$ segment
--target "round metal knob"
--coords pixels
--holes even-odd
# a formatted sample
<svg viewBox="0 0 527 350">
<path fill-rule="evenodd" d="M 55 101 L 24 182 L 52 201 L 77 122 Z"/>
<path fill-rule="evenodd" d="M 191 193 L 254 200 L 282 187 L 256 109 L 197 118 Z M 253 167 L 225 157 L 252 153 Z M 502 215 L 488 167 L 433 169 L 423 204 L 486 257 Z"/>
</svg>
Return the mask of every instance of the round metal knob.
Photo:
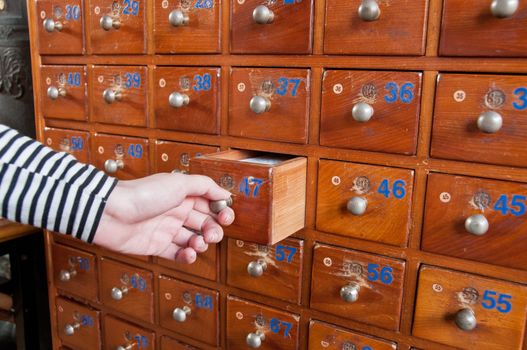
<svg viewBox="0 0 527 350">
<path fill-rule="evenodd" d="M 105 171 L 112 174 L 117 172 L 118 170 L 123 168 L 124 166 L 124 162 L 121 160 L 117 160 L 109 159 L 105 161 L 104 166 Z"/>
<path fill-rule="evenodd" d="M 209 207 L 212 212 L 217 214 L 227 207 L 228 207 L 232 206 L 233 200 L 232 202 L 232 197 L 227 198 L 229 199 L 222 200 L 212 201 L 209 203 Z"/>
<path fill-rule="evenodd" d="M 502 116 L 498 113 L 493 111 L 488 111 L 483 113 L 479 116 L 477 121 L 477 125 L 480 130 L 485 133 L 495 133 L 501 129 L 503 122 Z"/>
<path fill-rule="evenodd" d="M 359 103 L 358 103 L 353 106 L 352 113 L 353 119 L 359 122 L 366 122 L 370 120 L 374 113 L 374 109 L 373 108 L 370 104 L 362 102 L 361 102 Z"/>
<path fill-rule="evenodd" d="M 63 25 L 61 22 L 55 21 L 52 19 L 48 18 L 43 21 L 43 25 L 46 31 L 50 33 L 55 31 L 60 31 L 63 29 Z"/>
<path fill-rule="evenodd" d="M 128 291 L 129 290 L 125 287 L 121 288 L 113 287 L 111 293 L 112 299 L 117 300 L 117 301 L 121 300 Z"/>
<path fill-rule="evenodd" d="M 63 88 L 58 88 L 54 86 L 50 86 L 47 91 L 47 94 L 50 99 L 55 100 L 60 96 L 62 97 L 66 96 L 66 90 Z"/>
<path fill-rule="evenodd" d="M 487 232 L 489 227 L 489 223 L 485 216 L 481 214 L 476 214 L 469 217 L 465 220 L 465 229 L 470 233 L 479 236 L 483 235 Z"/>
<path fill-rule="evenodd" d="M 358 10 L 358 14 L 360 18 L 364 21 L 373 21 L 377 20 L 380 16 L 381 11 L 379 6 L 376 0 L 363 0 L 361 5 L 359 6 Z"/>
<path fill-rule="evenodd" d="M 267 6 L 263 5 L 258 5 L 253 11 L 253 20 L 258 24 L 269 24 L 273 22 L 274 18 L 274 14 L 272 10 L 270 10 Z"/>
<path fill-rule="evenodd" d="M 64 282 L 66 282 L 76 275 L 76 271 L 74 270 L 69 270 L 71 271 L 65 270 L 61 270 L 59 274 L 59 279 Z"/>
<path fill-rule="evenodd" d="M 177 321 L 178 322 L 185 322 L 187 318 L 187 314 L 188 316 L 191 312 L 191 309 L 187 306 L 182 307 L 184 308 L 175 308 L 173 311 L 172 315 L 173 319 Z"/>
<path fill-rule="evenodd" d="M 341 288 L 340 293 L 341 298 L 346 302 L 351 303 L 355 302 L 358 300 L 359 296 L 360 287 L 357 283 L 353 282 Z"/>
<path fill-rule="evenodd" d="M 116 348 L 116 350 L 132 350 L 134 348 L 135 344 L 136 343 L 131 343 L 125 346 L 123 346 L 121 345 Z"/>
<path fill-rule="evenodd" d="M 120 27 L 120 21 L 116 19 L 115 19 L 108 15 L 104 15 L 100 20 L 100 27 L 106 31 L 108 31 L 112 29 L 119 29 Z"/>
<path fill-rule="evenodd" d="M 174 92 L 169 95 L 169 105 L 175 108 L 179 108 L 185 106 L 189 104 L 189 96 L 178 92 Z"/>
<path fill-rule="evenodd" d="M 249 347 L 254 348 L 259 348 L 262 344 L 262 343 L 265 339 L 265 335 L 264 333 L 260 331 L 256 331 L 255 333 L 249 333 L 246 338 L 246 342 Z"/>
<path fill-rule="evenodd" d="M 73 335 L 75 332 L 76 328 L 78 328 L 78 326 L 76 327 L 75 325 L 67 324 L 66 324 L 64 328 L 64 333 L 69 336 Z"/>
<path fill-rule="evenodd" d="M 458 311 L 455 316 L 455 322 L 458 327 L 462 330 L 466 331 L 470 331 L 476 328 L 477 324 L 477 321 L 476 316 L 473 310 L 469 308 L 465 308 Z"/>
<path fill-rule="evenodd" d="M 184 13 L 181 10 L 177 9 L 178 10 L 173 10 L 169 15 L 169 23 L 173 26 L 177 27 L 181 26 L 188 25 L 189 21 L 189 16 Z"/>
<path fill-rule="evenodd" d="M 271 107 L 271 103 L 269 99 L 265 97 L 256 95 L 250 101 L 250 108 L 254 113 L 259 114 L 269 111 L 270 107 Z"/>
<path fill-rule="evenodd" d="M 516 12 L 519 6 L 519 0 L 493 0 L 491 3 L 490 8 L 492 15 L 498 18 L 509 18 L 513 16 Z"/>
<path fill-rule="evenodd" d="M 122 94 L 118 91 L 115 90 L 111 88 L 109 88 L 103 91 L 103 97 L 106 103 L 110 104 L 116 101 L 117 101 L 121 100 L 122 96 Z"/>
<path fill-rule="evenodd" d="M 266 262 L 262 260 L 257 260 L 259 261 L 251 261 L 247 266 L 247 271 L 250 276 L 256 278 L 262 276 L 267 267 L 267 263 Z"/>
<path fill-rule="evenodd" d="M 364 214 L 367 208 L 367 201 L 365 198 L 361 197 L 352 197 L 347 203 L 347 209 L 350 213 L 354 215 L 359 216 Z"/>
</svg>

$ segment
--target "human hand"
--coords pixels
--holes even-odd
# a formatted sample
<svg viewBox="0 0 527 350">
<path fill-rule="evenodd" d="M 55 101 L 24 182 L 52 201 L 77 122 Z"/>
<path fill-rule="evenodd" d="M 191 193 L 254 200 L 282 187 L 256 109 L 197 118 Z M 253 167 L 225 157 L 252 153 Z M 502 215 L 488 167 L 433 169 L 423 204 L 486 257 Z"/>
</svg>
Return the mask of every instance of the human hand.
<svg viewBox="0 0 527 350">
<path fill-rule="evenodd" d="M 231 193 L 221 188 L 211 179 L 206 176 L 162 173 L 136 180 L 119 181 L 109 197 L 94 238 L 93 243 L 121 253 L 144 255 L 154 255 L 180 262 L 193 263 L 196 259 L 196 254 L 206 251 L 209 243 L 218 243 L 223 237 L 223 228 L 219 225 L 230 225 L 234 220 L 234 211 L 227 207 L 217 214 L 212 213 L 209 208 L 209 201 L 226 199 L 230 197 Z"/>
</svg>

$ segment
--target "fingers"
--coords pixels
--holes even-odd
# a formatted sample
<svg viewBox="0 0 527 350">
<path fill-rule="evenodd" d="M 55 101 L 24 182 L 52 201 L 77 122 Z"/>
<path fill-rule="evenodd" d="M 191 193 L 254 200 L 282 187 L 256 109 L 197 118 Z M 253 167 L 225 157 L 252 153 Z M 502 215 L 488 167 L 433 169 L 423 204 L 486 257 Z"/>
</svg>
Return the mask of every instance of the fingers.
<svg viewBox="0 0 527 350">
<path fill-rule="evenodd" d="M 202 196 L 210 200 L 217 200 L 226 199 L 232 196 L 230 192 L 222 188 L 218 185 L 210 178 L 206 176 L 198 175 L 184 175 L 187 177 L 186 182 L 185 191 L 187 196 Z"/>
<path fill-rule="evenodd" d="M 209 216 L 205 221 L 202 226 L 202 230 L 201 231 L 205 242 L 209 244 L 212 243 L 217 243 L 221 241 L 223 237 L 223 229 L 213 218 Z"/>
<path fill-rule="evenodd" d="M 200 235 L 194 234 L 196 235 L 191 236 L 191 237 L 188 242 L 188 247 L 194 249 L 197 253 L 201 253 L 205 252 L 208 248 L 208 244 L 205 242 L 204 238 Z"/>
<path fill-rule="evenodd" d="M 179 263 L 183 263 L 190 264 L 195 262 L 197 258 L 197 255 L 193 248 L 187 247 L 188 248 L 180 249 L 175 256 L 175 261 Z"/>
</svg>

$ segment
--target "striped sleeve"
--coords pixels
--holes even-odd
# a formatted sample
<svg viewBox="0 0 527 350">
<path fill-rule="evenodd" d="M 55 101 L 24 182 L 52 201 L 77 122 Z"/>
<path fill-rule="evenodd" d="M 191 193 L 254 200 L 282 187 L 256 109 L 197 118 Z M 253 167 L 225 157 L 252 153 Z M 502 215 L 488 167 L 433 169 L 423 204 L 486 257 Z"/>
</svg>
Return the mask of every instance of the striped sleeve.
<svg viewBox="0 0 527 350">
<path fill-rule="evenodd" d="M 0 215 L 6 219 L 43 228 L 53 231 L 72 235 L 87 242 L 91 242 L 99 223 L 106 201 L 117 182 L 116 178 L 112 178 L 90 165 L 82 164 L 69 154 L 54 151 L 38 142 L 19 134 L 15 131 L 5 126 L 0 124 Z"/>
</svg>

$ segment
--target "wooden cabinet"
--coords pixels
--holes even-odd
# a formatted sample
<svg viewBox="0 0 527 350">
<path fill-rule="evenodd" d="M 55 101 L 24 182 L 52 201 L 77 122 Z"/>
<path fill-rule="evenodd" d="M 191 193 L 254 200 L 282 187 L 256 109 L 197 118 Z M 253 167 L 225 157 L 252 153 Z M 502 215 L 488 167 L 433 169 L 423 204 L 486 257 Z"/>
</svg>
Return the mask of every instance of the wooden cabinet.
<svg viewBox="0 0 527 350">
<path fill-rule="evenodd" d="M 87 93 L 86 74 L 86 69 L 82 66 L 42 66 L 41 70 L 43 82 L 41 83 L 42 109 L 44 117 L 49 118 L 55 118 L 75 120 L 86 120 L 87 116 L 86 111 L 86 97 Z"/>
<path fill-rule="evenodd" d="M 70 153 L 72 155 L 81 162 L 88 163 L 90 158 L 90 154 L 89 133 L 81 131 L 63 129 L 45 128 L 43 133 L 45 142 L 43 143 L 47 146 L 57 151 Z"/>
<path fill-rule="evenodd" d="M 62 298 L 56 298 L 57 331 L 56 331 L 62 343 L 75 349 L 84 350 L 98 349 L 101 340 L 100 329 L 100 312 L 72 301 Z"/>
<path fill-rule="evenodd" d="M 219 151 L 219 147 L 191 144 L 157 140 L 155 144 L 155 173 L 164 172 L 174 172 L 189 173 L 190 158 L 217 152 Z"/>
<path fill-rule="evenodd" d="M 153 332 L 141 328 L 107 315 L 104 320 L 105 338 L 104 344 L 106 349 L 124 349 L 128 348 L 133 349 L 134 347 L 138 349 L 151 350 L 157 349 L 156 348 L 155 336 Z"/>
</svg>

